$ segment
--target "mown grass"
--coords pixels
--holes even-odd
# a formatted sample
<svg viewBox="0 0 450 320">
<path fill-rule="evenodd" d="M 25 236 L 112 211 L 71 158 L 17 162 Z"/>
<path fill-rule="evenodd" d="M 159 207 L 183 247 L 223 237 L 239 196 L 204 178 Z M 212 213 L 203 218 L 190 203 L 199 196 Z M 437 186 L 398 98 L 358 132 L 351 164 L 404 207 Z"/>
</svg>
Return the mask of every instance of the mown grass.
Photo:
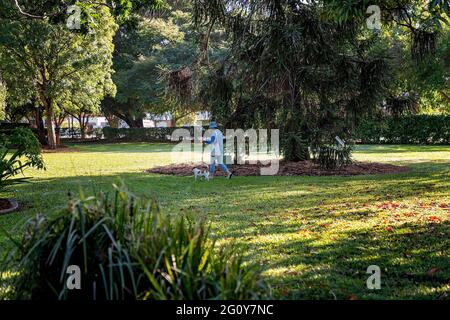
<svg viewBox="0 0 450 320">
<path fill-rule="evenodd" d="M 450 146 L 359 146 L 354 154 L 357 160 L 383 162 L 411 166 L 411 172 L 403 174 L 349 177 L 236 177 L 229 181 L 221 178 L 208 182 L 194 182 L 193 178 L 154 175 L 143 173 L 146 168 L 170 163 L 172 146 L 161 144 L 116 144 L 112 145 L 76 145 L 77 152 L 46 154 L 47 172 L 28 171 L 34 178 L 32 183 L 20 185 L 1 193 L 0 197 L 15 196 L 24 207 L 21 212 L 0 217 L 0 227 L 18 237 L 25 220 L 37 213 L 54 214 L 67 203 L 67 193 L 77 193 L 81 187 L 88 192 L 111 189 L 112 183 L 123 180 L 135 194 L 142 196 L 157 196 L 165 213 L 174 215 L 188 213 L 194 217 L 205 216 L 211 221 L 213 234 L 221 244 L 233 242 L 243 250 L 250 260 L 258 262 L 264 270 L 263 274 L 272 287 L 276 298 L 299 299 L 429 299 L 445 298 L 450 290 Z M 382 290 L 368 290 L 366 286 L 368 265 L 379 265 L 382 271 Z M 0 232 L 0 248 L 10 244 L 4 234 Z"/>
</svg>

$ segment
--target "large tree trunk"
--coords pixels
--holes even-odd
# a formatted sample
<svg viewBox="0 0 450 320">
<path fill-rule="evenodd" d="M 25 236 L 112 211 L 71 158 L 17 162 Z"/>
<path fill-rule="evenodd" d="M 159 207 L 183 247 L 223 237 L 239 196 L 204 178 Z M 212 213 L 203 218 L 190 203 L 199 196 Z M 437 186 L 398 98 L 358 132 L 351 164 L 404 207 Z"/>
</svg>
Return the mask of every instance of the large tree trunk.
<svg viewBox="0 0 450 320">
<path fill-rule="evenodd" d="M 60 135 L 60 128 L 61 127 L 57 126 L 56 125 L 55 130 L 56 144 L 59 145 L 60 145 L 60 140 L 61 142 Z"/>
<path fill-rule="evenodd" d="M 119 120 L 118 118 L 111 114 L 105 114 L 106 120 L 107 118 L 108 123 L 111 128 L 118 128 L 118 124 Z"/>
<path fill-rule="evenodd" d="M 136 119 L 131 117 L 127 117 L 123 119 L 127 124 L 130 128 L 142 128 L 143 126 L 143 119 L 139 118 L 140 119 Z"/>
<path fill-rule="evenodd" d="M 38 133 L 38 138 L 42 146 L 43 145 L 47 145 L 47 141 L 45 133 L 45 128 L 42 114 L 42 110 L 40 107 L 36 107 L 35 110 L 35 121 L 36 121 L 35 125 L 37 129 Z"/>
<path fill-rule="evenodd" d="M 131 128 L 142 128 L 143 126 L 143 118 L 139 118 L 137 119 L 133 116 L 117 113 L 115 113 L 115 116 L 122 120 Z"/>
<path fill-rule="evenodd" d="M 142 128 L 143 126 L 143 119 L 135 119 L 137 120 L 133 120 L 133 126 L 131 127 L 138 128 Z"/>
<path fill-rule="evenodd" d="M 85 140 L 86 138 L 86 125 L 80 125 L 81 137 L 82 140 Z"/>
<path fill-rule="evenodd" d="M 54 119 L 55 134 L 56 138 L 56 142 L 58 146 L 61 144 L 61 136 L 60 134 L 61 130 L 61 126 L 64 121 L 64 118 L 61 114 L 59 117 Z"/>
<path fill-rule="evenodd" d="M 47 123 L 48 143 L 48 147 L 51 149 L 55 149 L 57 148 L 57 144 L 54 126 L 54 120 L 53 107 L 51 99 L 48 99 L 45 101 L 46 105 L 45 107 L 46 111 Z"/>
<path fill-rule="evenodd" d="M 84 140 L 86 139 L 87 133 L 87 126 L 89 122 L 89 118 L 90 118 L 89 114 L 86 114 L 82 112 L 80 112 L 77 117 L 77 119 L 79 123 L 81 134 L 81 139 Z"/>
</svg>

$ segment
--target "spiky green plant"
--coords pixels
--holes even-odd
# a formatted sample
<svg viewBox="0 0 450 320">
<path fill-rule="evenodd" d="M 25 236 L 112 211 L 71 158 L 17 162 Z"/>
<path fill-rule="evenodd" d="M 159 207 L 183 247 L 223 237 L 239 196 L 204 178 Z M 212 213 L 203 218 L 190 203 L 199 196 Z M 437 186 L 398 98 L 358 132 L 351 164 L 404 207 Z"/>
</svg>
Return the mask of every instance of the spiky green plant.
<svg viewBox="0 0 450 320">
<path fill-rule="evenodd" d="M 33 167 L 39 169 L 45 169 L 44 163 L 41 154 L 41 150 L 39 142 L 31 130 L 24 128 L 17 128 L 9 135 L 0 135 L 0 190 L 8 186 L 29 180 L 24 177 L 17 178 L 16 176 L 22 173 L 26 168 Z"/>
<path fill-rule="evenodd" d="M 353 149 L 351 145 L 342 146 L 325 145 L 314 149 L 313 153 L 314 155 L 314 161 L 319 165 L 321 169 L 334 170 L 339 169 L 352 163 L 352 151 Z"/>
<path fill-rule="evenodd" d="M 103 193 L 95 197 L 87 197 L 82 194 L 79 199 L 70 200 L 68 207 L 53 219 L 39 216 L 29 221 L 23 239 L 8 256 L 1 270 L 16 270 L 15 276 L 10 277 L 7 284 L 12 289 L 5 292 L 3 298 L 24 299 L 60 299 L 107 300 L 152 299 L 158 300 L 175 299 L 256 299 L 268 296 L 268 291 L 254 266 L 246 264 L 242 255 L 229 248 L 217 248 L 209 236 L 209 229 L 203 220 L 194 222 L 184 216 L 170 217 L 161 213 L 155 200 L 150 201 L 137 198 L 124 187 L 117 187 L 112 198 Z M 81 290 L 69 290 L 66 285 L 69 274 L 65 271 L 71 265 L 77 265 L 81 270 Z"/>
<path fill-rule="evenodd" d="M 294 133 L 288 133 L 284 139 L 282 146 L 282 150 L 284 157 L 285 161 L 296 161 L 294 162 L 302 161 L 310 159 L 310 155 L 307 141 L 301 137 L 301 135 Z"/>
</svg>

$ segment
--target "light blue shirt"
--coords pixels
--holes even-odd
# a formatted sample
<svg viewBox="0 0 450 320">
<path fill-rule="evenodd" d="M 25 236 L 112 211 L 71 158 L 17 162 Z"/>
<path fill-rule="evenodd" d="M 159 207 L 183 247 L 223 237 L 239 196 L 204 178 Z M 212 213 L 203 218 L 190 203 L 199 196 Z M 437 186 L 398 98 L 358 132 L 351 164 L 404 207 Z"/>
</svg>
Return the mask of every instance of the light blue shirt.
<svg viewBox="0 0 450 320">
<path fill-rule="evenodd" d="M 209 141 L 205 142 L 208 144 L 212 144 L 211 155 L 214 156 L 219 156 L 223 155 L 224 151 L 223 144 L 223 136 L 222 132 L 218 129 L 215 129 Z"/>
</svg>

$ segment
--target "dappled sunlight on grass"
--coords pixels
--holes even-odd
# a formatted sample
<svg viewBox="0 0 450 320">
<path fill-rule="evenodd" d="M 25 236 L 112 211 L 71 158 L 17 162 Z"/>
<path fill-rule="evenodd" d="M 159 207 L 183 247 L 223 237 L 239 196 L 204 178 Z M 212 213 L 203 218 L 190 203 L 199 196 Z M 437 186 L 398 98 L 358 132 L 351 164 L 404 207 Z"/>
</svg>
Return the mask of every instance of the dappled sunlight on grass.
<svg viewBox="0 0 450 320">
<path fill-rule="evenodd" d="M 369 146 L 358 146 L 354 154 L 355 161 L 383 162 L 401 165 L 429 163 L 429 162 L 445 164 L 450 162 L 450 146 L 425 146 L 417 145 L 419 146 L 399 145 L 379 145 Z"/>
</svg>

